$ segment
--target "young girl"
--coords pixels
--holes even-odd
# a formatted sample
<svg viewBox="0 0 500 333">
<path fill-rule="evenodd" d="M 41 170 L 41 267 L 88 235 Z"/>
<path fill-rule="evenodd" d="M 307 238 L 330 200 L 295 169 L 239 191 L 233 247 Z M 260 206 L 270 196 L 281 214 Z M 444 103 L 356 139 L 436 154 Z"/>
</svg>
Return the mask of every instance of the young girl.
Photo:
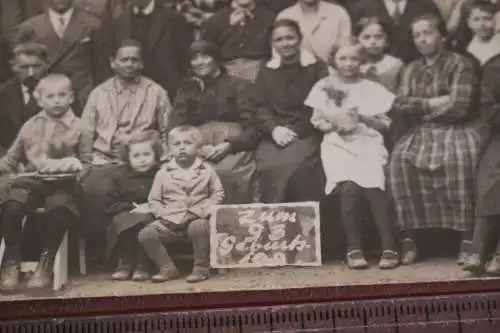
<svg viewBox="0 0 500 333">
<path fill-rule="evenodd" d="M 361 46 L 364 59 L 364 63 L 360 67 L 361 71 L 367 78 L 379 83 L 392 92 L 395 93 L 399 85 L 400 74 L 404 63 L 399 59 L 392 56 L 386 53 L 388 45 L 388 37 L 387 28 L 383 22 L 377 17 L 367 17 L 362 19 L 354 26 L 354 32 Z"/>
<path fill-rule="evenodd" d="M 327 180 L 325 191 L 330 199 L 332 192 L 339 194 L 340 200 L 341 219 L 347 236 L 347 263 L 351 269 L 362 269 L 368 266 L 363 254 L 361 240 L 361 227 L 364 197 L 366 198 L 380 235 L 383 251 L 379 266 L 382 270 L 394 268 L 399 265 L 399 256 L 394 250 L 394 242 L 389 220 L 389 204 L 385 192 L 385 183 L 384 168 L 387 162 L 388 154 L 383 142 L 382 132 L 387 130 L 389 121 L 386 115 L 394 100 L 394 95 L 380 84 L 364 79 L 360 71 L 362 47 L 358 43 L 351 41 L 338 49 L 333 58 L 335 68 L 329 76 L 319 81 L 313 88 L 304 104 L 314 109 L 311 121 L 314 126 L 325 134 L 321 146 L 321 157 Z"/>
<path fill-rule="evenodd" d="M 118 258 L 118 266 L 111 279 L 118 280 L 127 280 L 131 278 L 135 281 L 144 281 L 150 278 L 146 265 L 145 256 L 137 241 L 138 232 L 152 219 L 145 204 L 155 175 L 156 175 L 162 154 L 162 147 L 159 133 L 155 131 L 138 132 L 132 136 L 129 142 L 124 148 L 124 160 L 128 162 L 120 168 L 112 179 L 112 186 L 108 195 L 108 213 L 113 222 L 108 229 L 107 236 L 108 256 L 114 249 Z"/>
</svg>

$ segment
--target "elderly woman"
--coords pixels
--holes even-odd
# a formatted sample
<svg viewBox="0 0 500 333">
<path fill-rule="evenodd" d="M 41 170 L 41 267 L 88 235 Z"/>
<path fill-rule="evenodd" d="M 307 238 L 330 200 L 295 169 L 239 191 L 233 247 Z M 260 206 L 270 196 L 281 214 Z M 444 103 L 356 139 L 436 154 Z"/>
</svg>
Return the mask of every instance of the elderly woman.
<svg viewBox="0 0 500 333">
<path fill-rule="evenodd" d="M 310 167 L 319 161 L 319 152 L 321 136 L 311 124 L 312 109 L 303 104 L 315 83 L 328 74 L 327 66 L 310 53 L 300 47 L 302 37 L 298 23 L 292 20 L 282 19 L 275 22 L 271 32 L 271 43 L 274 50 L 274 55 L 260 70 L 255 85 L 255 111 L 262 136 L 256 155 L 257 164 L 259 172 L 261 200 L 265 203 L 278 203 L 291 200 L 295 195 L 289 191 L 292 180 L 298 190 L 297 182 L 302 183 L 304 188 L 310 185 L 310 177 L 297 179 L 298 171 Z"/>
<path fill-rule="evenodd" d="M 462 240 L 458 263 L 462 264 L 470 251 L 474 217 L 473 209 L 476 168 L 484 135 L 485 127 L 478 120 L 473 103 L 475 94 L 476 76 L 472 62 L 463 56 L 447 51 L 444 46 L 445 36 L 445 29 L 438 18 L 428 13 L 414 19 L 412 23 L 413 40 L 422 57 L 404 67 L 399 94 L 393 106 L 393 125 L 410 124 L 404 130 L 395 145 L 390 162 L 388 179 L 396 210 L 397 221 L 404 234 L 402 253 L 402 264 L 412 264 L 417 259 L 417 250 L 413 235 L 413 230 L 435 228 L 450 229 L 461 233 Z"/>
<path fill-rule="evenodd" d="M 251 106 L 248 92 L 250 83 L 244 80 L 230 75 L 220 64 L 216 45 L 209 42 L 200 40 L 193 43 L 190 49 L 192 75 L 185 80 L 181 86 L 175 99 L 171 121 L 172 126 L 185 125 L 197 126 L 204 137 L 204 146 L 201 153 L 208 161 L 212 162 L 224 186 L 226 199 L 225 203 L 232 204 L 250 203 L 257 200 L 256 173 L 256 167 L 253 151 L 258 141 L 258 131 Z"/>
</svg>

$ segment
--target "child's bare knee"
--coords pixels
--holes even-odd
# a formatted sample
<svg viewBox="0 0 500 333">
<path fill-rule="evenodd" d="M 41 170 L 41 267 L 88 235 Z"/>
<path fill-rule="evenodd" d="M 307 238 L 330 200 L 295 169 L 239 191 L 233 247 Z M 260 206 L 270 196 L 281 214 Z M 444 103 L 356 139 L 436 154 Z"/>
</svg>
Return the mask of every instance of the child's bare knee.
<svg viewBox="0 0 500 333">
<path fill-rule="evenodd" d="M 151 225 L 144 227 L 138 234 L 137 238 L 139 243 L 142 244 L 146 244 L 159 239 L 159 234 L 157 230 Z"/>
</svg>

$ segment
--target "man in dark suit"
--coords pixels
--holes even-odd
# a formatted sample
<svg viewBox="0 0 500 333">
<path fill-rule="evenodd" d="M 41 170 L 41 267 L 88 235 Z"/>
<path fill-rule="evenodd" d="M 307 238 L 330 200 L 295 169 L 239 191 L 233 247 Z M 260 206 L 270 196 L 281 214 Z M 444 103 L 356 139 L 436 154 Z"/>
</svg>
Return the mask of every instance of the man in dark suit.
<svg viewBox="0 0 500 333">
<path fill-rule="evenodd" d="M 98 18 L 73 5 L 73 0 L 45 0 L 48 7 L 46 12 L 30 19 L 19 26 L 17 40 L 18 42 L 29 41 L 36 41 L 47 46 L 49 57 L 49 64 L 48 71 L 52 73 L 62 73 L 71 78 L 76 93 L 82 110 L 91 89 L 105 79 L 100 75 L 107 61 L 104 54 L 98 33 L 101 24 Z"/>
<path fill-rule="evenodd" d="M 390 53 L 407 63 L 419 57 L 418 53 L 413 42 L 411 27 L 413 19 L 427 13 L 434 15 L 441 18 L 441 14 L 433 0 L 358 0 L 356 4 L 350 8 L 350 12 L 353 24 L 356 24 L 362 17 L 371 16 L 375 16 L 386 22 L 389 30 Z M 441 22 L 444 26 L 444 21 Z"/>
<path fill-rule="evenodd" d="M 1 27 L 0 32 L 7 40 L 11 44 L 15 42 L 15 39 L 17 28 L 21 23 L 30 18 L 43 13 L 43 0 L 0 0 L 0 25 Z"/>
<path fill-rule="evenodd" d="M 9 61 L 11 58 L 11 49 L 9 45 L 5 39 L 1 36 L 0 37 L 0 86 L 11 77 L 11 70 L 10 66 Z"/>
<path fill-rule="evenodd" d="M 193 37 L 193 32 L 182 15 L 174 11 L 164 4 L 155 0 L 129 0 L 130 3 L 117 9 L 110 25 L 106 26 L 106 32 L 110 37 L 108 43 L 108 55 L 112 55 L 117 46 L 122 40 L 129 38 L 139 41 L 143 46 L 144 68 L 143 73 L 163 87 L 168 93 L 171 100 L 175 98 L 176 91 L 189 65 L 189 50 Z"/>
<path fill-rule="evenodd" d="M 14 48 L 11 63 L 14 75 L 14 77 L 4 84 L 0 89 L 0 104 L 2 111 L 0 114 L 0 157 L 10 147 L 22 125 L 31 117 L 37 113 L 40 109 L 32 93 L 38 81 L 45 71 L 48 63 L 48 54 L 45 46 L 37 43 L 26 43 L 18 45 Z"/>
</svg>

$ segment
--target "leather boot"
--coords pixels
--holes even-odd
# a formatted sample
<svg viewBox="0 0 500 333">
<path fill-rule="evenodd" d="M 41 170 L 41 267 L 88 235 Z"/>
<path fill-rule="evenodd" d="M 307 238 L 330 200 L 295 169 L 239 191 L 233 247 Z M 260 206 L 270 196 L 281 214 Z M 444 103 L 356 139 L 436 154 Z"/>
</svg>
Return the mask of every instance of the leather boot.
<svg viewBox="0 0 500 333">
<path fill-rule="evenodd" d="M 54 255 L 49 252 L 47 249 L 43 250 L 41 255 L 40 260 L 33 275 L 30 279 L 27 284 L 27 288 L 33 289 L 38 288 L 43 288 L 47 287 L 51 284 L 52 280 L 52 273 L 53 267 Z"/>
<path fill-rule="evenodd" d="M 2 264 L 0 275 L 0 288 L 6 290 L 10 290 L 14 289 L 19 285 L 20 279 L 20 251 L 19 247 L 14 247 L 6 250 L 4 260 Z"/>
</svg>

